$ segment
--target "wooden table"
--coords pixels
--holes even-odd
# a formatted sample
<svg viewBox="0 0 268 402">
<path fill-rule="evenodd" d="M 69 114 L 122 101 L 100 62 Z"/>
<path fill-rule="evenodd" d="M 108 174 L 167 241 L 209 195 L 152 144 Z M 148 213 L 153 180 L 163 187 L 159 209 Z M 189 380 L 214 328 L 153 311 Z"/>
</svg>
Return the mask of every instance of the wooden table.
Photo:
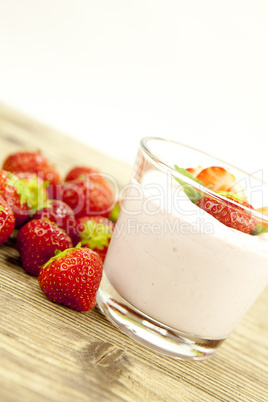
<svg viewBox="0 0 268 402">
<path fill-rule="evenodd" d="M 87 313 L 79 313 L 51 302 L 44 296 L 39 288 L 36 278 L 26 274 L 21 267 L 19 256 L 15 248 L 15 240 L 10 240 L 0 247 L 0 401 L 58 401 L 228 401 L 244 402 L 268 401 L 268 288 L 264 291 L 258 300 L 212 359 L 202 362 L 181 362 L 156 354 L 141 346 L 122 334 L 107 321 L 97 308 Z M 115 177 L 120 184 L 127 184 L 132 168 L 101 154 L 0 104 L 0 158 L 2 163 L 7 154 L 25 148 L 31 150 L 40 149 L 57 167 L 63 175 L 73 166 L 81 163 L 97 167 Z"/>
</svg>

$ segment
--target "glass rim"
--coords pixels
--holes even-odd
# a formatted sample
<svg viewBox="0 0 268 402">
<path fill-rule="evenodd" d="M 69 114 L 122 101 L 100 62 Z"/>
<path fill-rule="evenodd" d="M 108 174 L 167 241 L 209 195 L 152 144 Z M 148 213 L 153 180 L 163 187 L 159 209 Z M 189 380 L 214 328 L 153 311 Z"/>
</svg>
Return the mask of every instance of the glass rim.
<svg viewBox="0 0 268 402">
<path fill-rule="evenodd" d="M 227 166 L 234 169 L 247 176 L 251 176 L 257 179 L 260 183 L 260 179 L 256 178 L 256 176 L 250 174 L 244 170 L 239 168 L 236 166 L 210 154 L 204 151 L 194 147 L 185 144 L 172 139 L 167 139 L 162 137 L 152 136 L 146 136 L 140 139 L 140 146 L 143 152 L 145 152 L 149 157 L 152 160 L 160 165 L 165 169 L 166 173 L 174 177 L 175 176 L 177 177 L 194 188 L 206 194 L 215 199 L 217 199 L 225 203 L 230 203 L 237 207 L 238 206 L 259 220 L 264 221 L 268 226 L 268 216 L 263 213 L 251 208 L 241 204 L 234 199 L 229 198 L 210 189 L 196 182 L 190 178 L 177 171 L 173 166 L 171 166 L 164 162 L 156 155 L 150 150 L 148 143 L 150 141 L 156 141 L 176 144 L 181 147 L 186 148 L 190 151 L 197 152 Z M 262 180 L 261 183 L 264 186 L 268 188 L 268 184 Z"/>
</svg>

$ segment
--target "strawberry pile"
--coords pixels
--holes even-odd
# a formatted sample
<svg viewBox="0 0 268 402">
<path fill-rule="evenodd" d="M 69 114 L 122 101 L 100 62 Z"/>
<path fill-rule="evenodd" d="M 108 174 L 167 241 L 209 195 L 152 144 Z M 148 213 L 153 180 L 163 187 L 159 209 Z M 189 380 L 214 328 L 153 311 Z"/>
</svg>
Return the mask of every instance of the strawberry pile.
<svg viewBox="0 0 268 402">
<path fill-rule="evenodd" d="M 192 187 L 179 178 L 174 177 L 182 186 L 185 193 L 192 202 L 226 226 L 244 233 L 255 235 L 268 231 L 267 222 L 257 218 L 251 213 L 255 210 L 247 201 L 246 197 L 243 191 L 237 186 L 235 176 L 222 167 L 216 166 L 211 166 L 203 169 L 200 167 L 183 169 L 175 165 L 175 169 L 180 173 L 202 186 L 214 192 L 214 194 L 208 195 L 197 190 Z M 256 209 L 257 212 L 261 212 L 265 216 L 266 207 L 261 210 Z"/>
<path fill-rule="evenodd" d="M 62 304 L 78 311 L 89 311 L 96 305 L 96 295 L 102 276 L 103 264 L 114 229 L 114 224 L 118 215 L 118 204 L 114 200 L 114 193 L 107 179 L 96 169 L 91 167 L 77 166 L 73 167 L 62 181 L 59 173 L 53 165 L 39 152 L 20 151 L 10 155 L 4 160 L 0 174 L 0 245 L 8 240 L 11 235 L 16 236 L 16 247 L 19 252 L 22 266 L 26 273 L 38 277 L 38 282 L 45 295 L 54 302 Z"/>
</svg>

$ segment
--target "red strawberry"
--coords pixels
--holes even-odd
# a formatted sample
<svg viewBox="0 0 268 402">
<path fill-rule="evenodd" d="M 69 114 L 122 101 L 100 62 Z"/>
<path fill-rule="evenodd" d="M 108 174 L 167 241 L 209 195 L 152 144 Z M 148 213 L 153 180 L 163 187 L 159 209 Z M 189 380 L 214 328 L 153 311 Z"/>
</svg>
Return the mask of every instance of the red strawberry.
<svg viewBox="0 0 268 402">
<path fill-rule="evenodd" d="M 3 170 L 0 173 L 0 195 L 5 199 L 15 215 L 15 223 L 16 227 L 19 227 L 27 221 L 31 214 L 35 213 L 38 208 L 47 200 L 47 191 L 46 186 L 42 179 L 38 178 L 35 174 L 25 173 L 19 173 L 24 177 L 20 177 Z"/>
<path fill-rule="evenodd" d="M 56 250 L 60 250 L 62 251 L 68 248 L 72 247 L 72 242 L 69 236 L 55 224 L 47 220 L 41 219 L 33 220 L 27 223 L 18 231 L 17 238 L 17 248 L 20 254 L 24 270 L 31 275 L 38 276 L 41 266 L 53 256 Z"/>
<path fill-rule="evenodd" d="M 0 196 L 0 245 L 4 243 L 10 236 L 12 234 L 15 227 L 15 218 L 11 208 L 10 207 L 4 199 Z"/>
<path fill-rule="evenodd" d="M 18 151 L 8 156 L 3 163 L 2 169 L 15 173 L 22 172 L 33 172 L 37 167 L 37 169 L 47 165 L 48 163 L 46 158 L 39 152 Z"/>
<path fill-rule="evenodd" d="M 95 183 L 99 184 L 108 190 L 113 195 L 113 191 L 110 186 L 108 181 L 102 173 L 96 169 L 89 167 L 82 166 L 78 166 L 71 169 L 66 176 L 65 181 L 66 182 L 77 180 L 86 180 L 87 178 Z"/>
<path fill-rule="evenodd" d="M 31 219 L 41 219 L 45 218 L 57 224 L 60 228 L 64 229 L 71 239 L 73 239 L 76 222 L 75 216 L 73 210 L 67 204 L 60 200 L 49 200 L 46 206 L 38 210 Z"/>
<path fill-rule="evenodd" d="M 96 301 L 96 296 L 102 276 L 103 266 L 102 262 L 98 254 L 87 248 L 70 248 L 54 256 L 42 267 L 38 278 L 39 284 L 43 292 L 51 301 L 62 304 L 77 311 L 87 311 L 95 307 Z"/>
<path fill-rule="evenodd" d="M 66 182 L 62 187 L 62 192 L 61 199 L 68 205 L 72 208 L 77 219 L 78 218 L 84 216 L 92 216 L 97 215 L 108 216 L 113 206 L 114 199 L 112 193 L 98 183 L 94 182 L 87 177 L 85 180 L 77 180 L 70 182 Z"/>
<path fill-rule="evenodd" d="M 212 166 L 201 170 L 201 171 L 196 177 L 199 181 L 203 183 L 205 186 L 214 191 L 231 191 L 231 189 L 235 182 L 235 177 L 223 167 L 213 166 Z"/>
<path fill-rule="evenodd" d="M 85 216 L 78 219 L 76 225 L 76 235 L 74 239 L 74 245 L 78 244 L 80 241 L 82 246 L 86 246 L 93 250 L 99 254 L 103 262 L 104 262 L 107 252 L 114 228 L 114 224 L 107 218 L 101 216 L 91 217 Z"/>
<path fill-rule="evenodd" d="M 58 172 L 48 161 L 40 152 L 19 151 L 12 154 L 8 156 L 5 160 L 3 164 L 2 169 L 13 173 L 26 172 L 35 173 L 45 181 L 47 181 L 53 184 L 58 184 L 60 181 L 60 176 Z"/>
<path fill-rule="evenodd" d="M 236 199 L 235 202 L 240 204 L 238 205 L 228 201 L 218 200 L 208 197 L 204 196 L 199 199 L 197 206 L 201 208 L 225 225 L 227 226 L 248 234 L 251 234 L 255 228 L 257 224 L 256 219 L 247 211 L 243 207 L 253 209 L 253 207 L 245 202 L 240 202 Z"/>
</svg>

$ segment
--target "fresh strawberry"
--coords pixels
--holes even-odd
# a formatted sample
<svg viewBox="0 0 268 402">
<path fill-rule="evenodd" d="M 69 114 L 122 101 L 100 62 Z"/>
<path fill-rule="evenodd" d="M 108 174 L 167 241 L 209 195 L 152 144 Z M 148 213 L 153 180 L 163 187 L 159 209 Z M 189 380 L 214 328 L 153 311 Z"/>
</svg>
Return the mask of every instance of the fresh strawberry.
<svg viewBox="0 0 268 402">
<path fill-rule="evenodd" d="M 48 196 L 46 186 L 42 179 L 31 173 L 20 173 L 16 175 L 6 171 L 2 170 L 0 172 L 0 195 L 5 199 L 15 215 L 15 224 L 17 228 L 21 226 L 29 219 L 32 214 L 36 212 L 46 201 Z M 18 177 L 19 175 L 24 177 Z"/>
<path fill-rule="evenodd" d="M 56 303 L 62 304 L 72 309 L 79 311 L 88 311 L 94 308 L 96 301 L 96 296 L 102 276 L 103 266 L 102 262 L 98 254 L 88 248 L 79 248 L 68 249 L 52 257 L 41 269 L 38 279 L 40 287 L 46 296 L 52 301 Z"/>
<path fill-rule="evenodd" d="M 19 251 L 22 262 L 22 265 L 25 271 L 31 275 L 38 276 L 41 266 L 53 256 L 56 250 L 60 250 L 62 251 L 68 248 L 72 247 L 72 242 L 69 236 L 55 224 L 45 219 L 39 219 L 30 221 L 20 228 L 17 235 L 17 250 Z"/>
<path fill-rule="evenodd" d="M 61 199 L 68 205 L 72 208 L 76 217 L 100 215 L 107 217 L 113 206 L 114 201 L 113 196 L 107 189 L 98 183 L 91 180 L 88 177 L 84 180 L 79 180 L 79 179 L 63 184 L 62 189 Z"/>
<path fill-rule="evenodd" d="M 257 221 L 250 210 L 254 210 L 252 206 L 246 202 L 237 195 L 227 191 L 219 191 L 217 195 L 215 193 L 215 198 L 212 196 L 206 196 L 202 190 L 202 188 L 199 189 L 195 188 L 196 184 L 203 186 L 204 184 L 197 178 L 192 177 L 191 173 L 185 169 L 178 167 L 176 164 L 174 167 L 176 171 L 187 178 L 193 180 L 193 186 L 188 184 L 181 178 L 174 176 L 174 178 L 182 187 L 189 200 L 208 213 L 225 225 L 227 226 L 249 234 L 258 234 L 256 231 Z"/>
<path fill-rule="evenodd" d="M 114 228 L 114 224 L 107 218 L 100 216 L 91 217 L 85 216 L 78 219 L 76 223 L 76 235 L 74 239 L 74 245 L 75 245 L 81 242 L 81 246 L 86 246 L 99 254 L 103 262 L 104 262 L 112 235 Z"/>
<path fill-rule="evenodd" d="M 0 196 L 0 245 L 4 243 L 10 236 L 13 232 L 15 227 L 15 218 L 12 210 L 5 200 Z"/>
<path fill-rule="evenodd" d="M 196 205 L 211 215 L 225 225 L 229 227 L 240 231 L 249 234 L 253 232 L 257 224 L 256 220 L 251 214 L 251 213 L 245 210 L 244 207 L 251 209 L 254 207 L 245 202 L 238 202 L 238 200 L 231 199 L 237 203 L 232 203 L 230 197 L 230 201 L 225 201 L 204 196 L 199 199 Z"/>
<path fill-rule="evenodd" d="M 3 164 L 2 169 L 13 173 L 26 172 L 35 173 L 45 181 L 47 181 L 53 184 L 58 184 L 60 181 L 60 177 L 59 173 L 40 152 L 19 151 L 12 154 L 8 156 L 5 160 Z"/>
<path fill-rule="evenodd" d="M 97 183 L 107 189 L 113 195 L 113 191 L 109 183 L 104 174 L 103 174 L 98 170 L 94 168 L 82 166 L 76 166 L 71 169 L 67 174 L 65 178 L 65 182 L 73 181 L 78 180 L 86 180 L 87 178 L 95 183 Z"/>
<path fill-rule="evenodd" d="M 231 191 L 233 184 L 234 186 L 235 180 L 235 176 L 228 172 L 225 168 L 217 166 L 212 166 L 201 170 L 201 172 L 195 177 L 201 182 L 202 182 L 205 186 L 214 191 Z"/>
<path fill-rule="evenodd" d="M 26 171 L 24 172 L 34 172 L 34 170 L 42 167 L 47 165 L 48 163 L 45 157 L 39 152 L 19 151 L 9 155 L 4 161 L 3 164 L 2 169 L 15 173 Z"/>
<path fill-rule="evenodd" d="M 61 228 L 66 231 L 67 234 L 73 239 L 76 222 L 75 216 L 73 210 L 64 202 L 60 200 L 49 200 L 46 206 L 40 209 L 33 215 L 32 219 L 41 219 L 45 218 L 57 224 Z"/>
</svg>

